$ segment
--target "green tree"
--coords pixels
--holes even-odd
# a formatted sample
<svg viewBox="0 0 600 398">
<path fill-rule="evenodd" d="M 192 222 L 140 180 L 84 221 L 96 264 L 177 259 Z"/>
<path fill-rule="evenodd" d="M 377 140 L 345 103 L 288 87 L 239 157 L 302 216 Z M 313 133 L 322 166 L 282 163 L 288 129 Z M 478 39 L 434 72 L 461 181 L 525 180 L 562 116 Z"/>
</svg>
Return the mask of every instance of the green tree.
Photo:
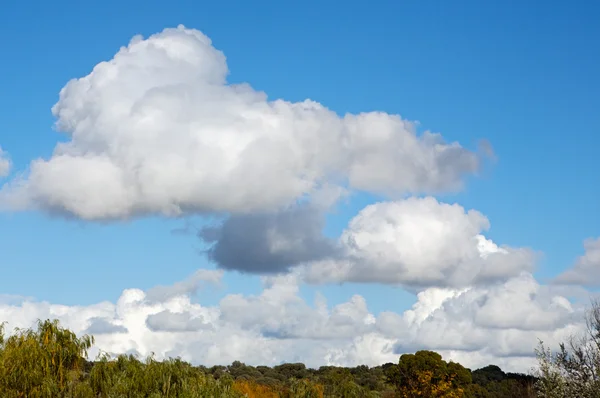
<svg viewBox="0 0 600 398">
<path fill-rule="evenodd" d="M 78 337 L 72 332 L 61 327 L 57 321 L 38 321 L 37 329 L 16 330 L 15 334 L 5 339 L 1 338 L 0 375 L 0 387 L 9 395 L 18 396 L 23 393 L 26 397 L 56 397 L 73 390 L 77 381 L 81 376 L 87 353 L 93 342 L 93 338 L 89 336 Z"/>
<path fill-rule="evenodd" d="M 401 396 L 409 398 L 414 397 L 462 397 L 464 394 L 464 388 L 471 384 L 471 375 L 469 371 L 460 365 L 452 362 L 448 363 L 442 359 L 441 355 L 434 351 L 419 351 L 414 354 L 405 354 L 401 356 L 398 365 L 387 368 L 386 375 L 390 383 L 394 385 Z"/>
</svg>

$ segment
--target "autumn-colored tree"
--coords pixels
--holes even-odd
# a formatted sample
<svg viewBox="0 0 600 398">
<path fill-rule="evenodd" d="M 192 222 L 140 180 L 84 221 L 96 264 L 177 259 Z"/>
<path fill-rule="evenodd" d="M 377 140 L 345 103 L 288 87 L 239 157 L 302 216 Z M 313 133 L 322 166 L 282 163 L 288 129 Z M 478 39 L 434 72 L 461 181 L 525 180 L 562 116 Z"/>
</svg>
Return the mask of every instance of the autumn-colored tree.
<svg viewBox="0 0 600 398">
<path fill-rule="evenodd" d="M 233 385 L 233 390 L 238 392 L 247 398 L 280 398 L 280 393 L 271 387 L 259 384 L 253 381 L 243 380 L 237 380 Z"/>
<path fill-rule="evenodd" d="M 426 398 L 462 398 L 464 394 L 464 390 L 462 388 L 453 386 L 452 380 L 451 376 L 446 378 L 434 380 L 434 372 L 425 370 L 426 371 L 417 371 L 415 375 L 417 377 L 408 385 L 400 386 L 399 393 L 400 397 L 405 398 L 421 397 Z"/>
<path fill-rule="evenodd" d="M 313 383 L 306 379 L 299 380 L 292 380 L 288 393 L 281 398 L 324 398 L 324 389 L 322 385 L 317 383 Z"/>
</svg>

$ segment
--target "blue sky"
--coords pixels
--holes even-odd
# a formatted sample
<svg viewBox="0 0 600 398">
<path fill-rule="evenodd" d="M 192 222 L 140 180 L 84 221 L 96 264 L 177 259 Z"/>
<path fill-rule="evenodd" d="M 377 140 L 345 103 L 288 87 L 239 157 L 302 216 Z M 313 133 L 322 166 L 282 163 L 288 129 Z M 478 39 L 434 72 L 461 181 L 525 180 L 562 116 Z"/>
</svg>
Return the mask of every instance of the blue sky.
<svg viewBox="0 0 600 398">
<path fill-rule="evenodd" d="M 447 141 L 456 141 L 473 151 L 481 138 L 490 142 L 497 158 L 476 175 L 468 178 L 463 191 L 438 195 L 438 199 L 486 214 L 492 226 L 485 236 L 500 244 L 531 248 L 544 254 L 534 273 L 541 282 L 562 272 L 583 254 L 583 240 L 600 235 L 600 220 L 597 147 L 600 143 L 600 87 L 598 46 L 600 5 L 591 1 L 494 1 L 418 2 L 376 1 L 371 3 L 351 1 L 258 2 L 214 2 L 180 1 L 167 5 L 160 1 L 96 2 L 19 2 L 10 0 L 0 15 L 1 52 L 0 73 L 2 120 L 0 146 L 11 155 L 15 172 L 24 170 L 33 158 L 49 158 L 57 142 L 68 138 L 52 129 L 55 119 L 50 112 L 62 87 L 71 79 L 87 75 L 97 63 L 108 60 L 136 34 L 148 36 L 179 24 L 204 32 L 226 56 L 230 72 L 228 82 L 247 82 L 273 99 L 300 101 L 310 97 L 339 114 L 381 111 L 420 121 L 419 129 L 440 132 Z M 91 222 L 61 219 L 36 210 L 0 213 L 0 251 L 4 272 L 0 284 L 0 293 L 28 296 L 53 303 L 77 306 L 116 300 L 124 289 L 134 287 L 145 289 L 182 280 L 199 268 L 216 268 L 199 252 L 203 245 L 192 235 L 173 234 L 185 221 L 155 216 L 123 222 Z M 405 310 L 413 304 L 415 296 L 399 288 L 382 285 L 353 283 L 341 285 L 301 286 L 302 296 L 311 302 L 315 291 L 323 292 L 331 304 L 343 303 L 356 293 L 365 297 L 372 312 Z M 260 277 L 229 272 L 224 277 L 224 287 L 202 291 L 197 299 L 211 305 L 228 293 L 256 294 L 261 291 Z M 326 233 L 334 238 L 360 209 L 380 198 L 368 193 L 358 193 L 327 217 Z"/>
</svg>

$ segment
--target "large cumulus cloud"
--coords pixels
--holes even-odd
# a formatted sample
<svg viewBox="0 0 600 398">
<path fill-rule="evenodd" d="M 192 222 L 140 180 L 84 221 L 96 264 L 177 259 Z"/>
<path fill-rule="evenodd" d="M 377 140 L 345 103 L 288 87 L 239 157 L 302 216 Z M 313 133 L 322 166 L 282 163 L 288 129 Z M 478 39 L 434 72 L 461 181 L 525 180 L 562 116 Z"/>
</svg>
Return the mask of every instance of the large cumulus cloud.
<svg viewBox="0 0 600 398">
<path fill-rule="evenodd" d="M 435 192 L 460 188 L 463 174 L 477 172 L 480 163 L 477 155 L 454 143 L 446 143 L 440 135 L 428 132 L 418 135 L 414 124 L 395 115 L 379 112 L 339 115 L 312 100 L 294 103 L 279 99 L 269 101 L 266 94 L 246 84 L 227 84 L 228 68 L 224 54 L 213 46 L 210 39 L 199 31 L 179 26 L 148 37 L 135 37 L 110 60 L 97 64 L 88 75 L 71 81 L 61 90 L 59 100 L 52 109 L 59 130 L 68 134 L 69 140 L 57 145 L 51 158 L 33 160 L 26 175 L 6 185 L 0 193 L 0 203 L 14 209 L 31 207 L 90 220 L 120 219 L 150 214 L 177 215 L 199 212 L 229 212 L 268 211 L 323 192 L 337 192 L 332 186 L 392 194 L 411 192 Z"/>
</svg>

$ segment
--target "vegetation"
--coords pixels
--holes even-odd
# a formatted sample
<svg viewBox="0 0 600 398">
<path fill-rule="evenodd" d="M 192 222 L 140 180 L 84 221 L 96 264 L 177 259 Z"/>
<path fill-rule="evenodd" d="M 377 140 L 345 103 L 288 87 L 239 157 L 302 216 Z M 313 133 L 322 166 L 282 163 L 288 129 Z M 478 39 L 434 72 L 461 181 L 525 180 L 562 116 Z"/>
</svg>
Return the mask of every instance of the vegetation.
<svg viewBox="0 0 600 398">
<path fill-rule="evenodd" d="M 536 386 L 540 397 L 549 398 L 600 398 L 600 301 L 594 301 L 586 314 L 585 320 L 587 326 L 585 334 L 581 336 L 571 336 L 566 343 L 561 343 L 558 352 L 554 353 L 541 342 L 537 351 L 539 367 L 538 372 L 539 379 Z"/>
<path fill-rule="evenodd" d="M 111 358 L 105 355 L 90 363 L 85 358 L 94 341 L 90 336 L 78 337 L 55 321 L 39 321 L 36 329 L 18 330 L 7 338 L 0 326 L 0 396 L 7 398 L 154 398 L 162 397 L 197 398 L 261 397 L 314 398 L 338 397 L 345 398 L 375 397 L 468 398 L 534 397 L 535 377 L 518 374 L 505 373 L 495 365 L 472 371 L 459 364 L 445 361 L 436 352 L 426 351 L 402 355 L 397 364 L 390 363 L 375 367 L 360 366 L 352 368 L 326 366 L 311 370 L 301 363 L 284 364 L 272 367 L 260 366 L 249 366 L 237 361 L 228 366 L 196 367 L 178 359 L 158 361 L 151 356 L 143 361 L 131 355 Z M 577 395 L 583 397 L 594 395 Z"/>
</svg>

